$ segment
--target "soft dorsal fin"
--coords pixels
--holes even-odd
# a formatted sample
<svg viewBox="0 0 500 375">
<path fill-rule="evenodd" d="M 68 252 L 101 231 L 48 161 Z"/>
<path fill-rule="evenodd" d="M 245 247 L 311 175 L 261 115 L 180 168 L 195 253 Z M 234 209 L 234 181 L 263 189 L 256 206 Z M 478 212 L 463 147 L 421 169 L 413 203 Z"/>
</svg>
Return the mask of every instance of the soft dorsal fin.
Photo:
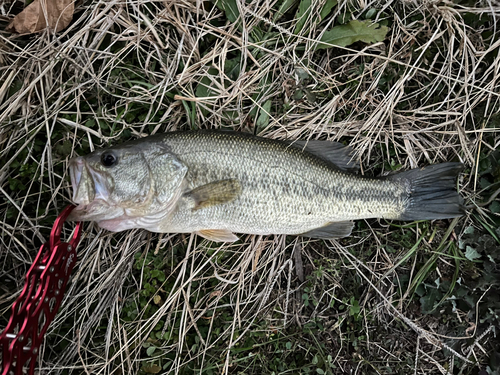
<svg viewBox="0 0 500 375">
<path fill-rule="evenodd" d="M 219 242 L 233 242 L 238 240 L 238 237 L 233 233 L 227 230 L 221 229 L 222 230 L 208 229 L 206 230 L 202 230 L 195 232 L 197 234 L 202 237 L 212 241 Z"/>
<path fill-rule="evenodd" d="M 241 185 L 238 180 L 232 179 L 216 181 L 198 187 L 184 194 L 184 198 L 192 199 L 193 203 L 193 210 L 197 210 L 203 208 L 225 203 L 229 202 L 237 198 L 241 192 Z"/>
<path fill-rule="evenodd" d="M 302 234 L 301 236 L 313 238 L 325 239 L 329 239 L 346 237 L 350 235 L 354 224 L 352 221 L 343 221 L 337 222 L 329 223 L 322 227 L 317 228 Z"/>
<path fill-rule="evenodd" d="M 334 164 L 340 170 L 353 173 L 359 171 L 360 167 L 358 162 L 351 159 L 352 150 L 349 146 L 345 146 L 339 142 L 335 142 L 319 140 L 311 140 L 307 141 L 297 140 L 290 144 L 293 146 L 302 149 L 324 160 Z"/>
</svg>

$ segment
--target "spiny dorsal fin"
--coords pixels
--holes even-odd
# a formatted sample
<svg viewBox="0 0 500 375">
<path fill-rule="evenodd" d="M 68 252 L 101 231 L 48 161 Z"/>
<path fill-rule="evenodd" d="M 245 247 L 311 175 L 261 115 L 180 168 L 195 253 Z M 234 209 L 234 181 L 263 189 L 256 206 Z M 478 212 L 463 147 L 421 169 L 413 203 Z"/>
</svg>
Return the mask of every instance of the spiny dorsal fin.
<svg viewBox="0 0 500 375">
<path fill-rule="evenodd" d="M 339 222 L 327 223 L 325 226 L 314 229 L 305 233 L 301 234 L 301 236 L 313 238 L 326 239 L 339 238 L 346 237 L 350 235 L 354 224 L 352 221 L 343 221 Z"/>
<path fill-rule="evenodd" d="M 209 183 L 196 188 L 184 194 L 184 196 L 193 200 L 193 210 L 197 210 L 203 208 L 225 203 L 229 202 L 237 198 L 241 192 L 241 185 L 238 180 L 232 179 L 228 179 L 226 180 L 222 180 Z"/>
<path fill-rule="evenodd" d="M 195 232 L 197 234 L 202 237 L 212 241 L 219 242 L 233 242 L 238 240 L 238 237 L 230 231 L 221 229 L 222 230 L 208 229 L 206 230 L 202 230 Z"/>
<path fill-rule="evenodd" d="M 358 162 L 351 159 L 352 150 L 349 146 L 345 146 L 339 142 L 335 142 L 318 140 L 311 140 L 307 141 L 297 140 L 292 143 L 293 146 L 306 151 L 316 156 L 337 166 L 340 170 L 353 173 L 359 171 L 360 167 Z"/>
</svg>

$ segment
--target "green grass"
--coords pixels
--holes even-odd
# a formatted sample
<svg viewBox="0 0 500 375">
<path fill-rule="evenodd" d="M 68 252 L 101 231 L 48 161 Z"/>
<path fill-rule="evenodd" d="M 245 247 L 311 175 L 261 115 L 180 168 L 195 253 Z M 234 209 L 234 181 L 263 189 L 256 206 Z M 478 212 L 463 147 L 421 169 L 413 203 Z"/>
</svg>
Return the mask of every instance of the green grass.
<svg viewBox="0 0 500 375">
<path fill-rule="evenodd" d="M 162 131 L 197 129 L 232 129 L 278 139 L 329 139 L 352 145 L 365 175 L 376 176 L 444 161 L 463 161 L 466 167 L 457 185 L 469 209 L 462 219 L 407 223 L 370 220 L 357 222 L 351 237 L 337 241 L 311 241 L 290 236 L 244 236 L 235 244 L 214 244 L 191 235 L 158 235 L 136 230 L 113 235 L 87 223 L 78 253 L 79 259 L 63 305 L 46 338 L 41 365 L 49 373 L 178 374 L 410 374 L 414 373 L 493 374 L 500 373 L 499 316 L 500 213 L 499 86 L 495 70 L 499 63 L 498 28 L 491 8 L 468 0 L 431 6 L 409 2 L 391 2 L 362 9 L 357 2 L 284 0 L 268 3 L 227 0 L 200 2 L 108 2 L 106 8 L 88 0 L 77 6 L 73 23 L 63 33 L 16 36 L 0 31 L 0 260 L 0 328 L 6 325 L 11 305 L 40 244 L 47 238 L 54 219 L 71 198 L 66 161 L 96 149 Z M 19 11 L 17 3 L 7 11 L 10 17 Z"/>
</svg>

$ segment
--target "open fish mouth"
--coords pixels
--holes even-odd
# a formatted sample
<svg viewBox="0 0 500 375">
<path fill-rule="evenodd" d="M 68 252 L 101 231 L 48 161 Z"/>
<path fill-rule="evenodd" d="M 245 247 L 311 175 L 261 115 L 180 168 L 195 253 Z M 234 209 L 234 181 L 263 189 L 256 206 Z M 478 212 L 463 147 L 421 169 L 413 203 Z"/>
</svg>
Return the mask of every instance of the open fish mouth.
<svg viewBox="0 0 500 375">
<path fill-rule="evenodd" d="M 73 191 L 72 198 L 73 202 L 78 205 L 88 205 L 95 199 L 96 195 L 95 183 L 94 182 L 93 175 L 82 157 L 78 157 L 71 160 L 69 164 L 71 182 Z"/>
<path fill-rule="evenodd" d="M 79 205 L 81 197 L 78 197 L 78 188 L 80 184 L 81 179 L 84 166 L 83 159 L 79 157 L 70 161 L 69 170 L 73 194 L 72 195 L 72 201 Z"/>
<path fill-rule="evenodd" d="M 103 215 L 106 209 L 110 209 L 109 194 L 109 190 L 107 187 L 106 178 L 103 174 L 89 166 L 82 157 L 73 158 L 69 163 L 69 171 L 72 188 L 72 200 L 77 206 L 70 215 L 69 220 L 96 220 Z"/>
</svg>

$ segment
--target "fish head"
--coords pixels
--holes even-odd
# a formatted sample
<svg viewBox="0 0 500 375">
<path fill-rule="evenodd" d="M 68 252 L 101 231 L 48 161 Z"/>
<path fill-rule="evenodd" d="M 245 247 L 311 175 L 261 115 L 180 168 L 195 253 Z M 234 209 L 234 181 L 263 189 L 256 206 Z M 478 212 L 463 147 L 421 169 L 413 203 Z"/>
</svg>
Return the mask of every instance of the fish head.
<svg viewBox="0 0 500 375">
<path fill-rule="evenodd" d="M 180 191 L 187 167 L 172 154 L 168 146 L 162 143 L 145 141 L 141 143 L 137 141 L 97 151 L 90 154 L 71 159 L 69 163 L 69 171 L 73 192 L 72 200 L 77 206 L 72 212 L 69 219 L 76 221 L 93 221 L 98 222 L 100 226 L 113 231 L 142 227 L 141 222 L 150 217 L 155 217 L 159 220 L 171 211 L 180 195 Z"/>
</svg>

